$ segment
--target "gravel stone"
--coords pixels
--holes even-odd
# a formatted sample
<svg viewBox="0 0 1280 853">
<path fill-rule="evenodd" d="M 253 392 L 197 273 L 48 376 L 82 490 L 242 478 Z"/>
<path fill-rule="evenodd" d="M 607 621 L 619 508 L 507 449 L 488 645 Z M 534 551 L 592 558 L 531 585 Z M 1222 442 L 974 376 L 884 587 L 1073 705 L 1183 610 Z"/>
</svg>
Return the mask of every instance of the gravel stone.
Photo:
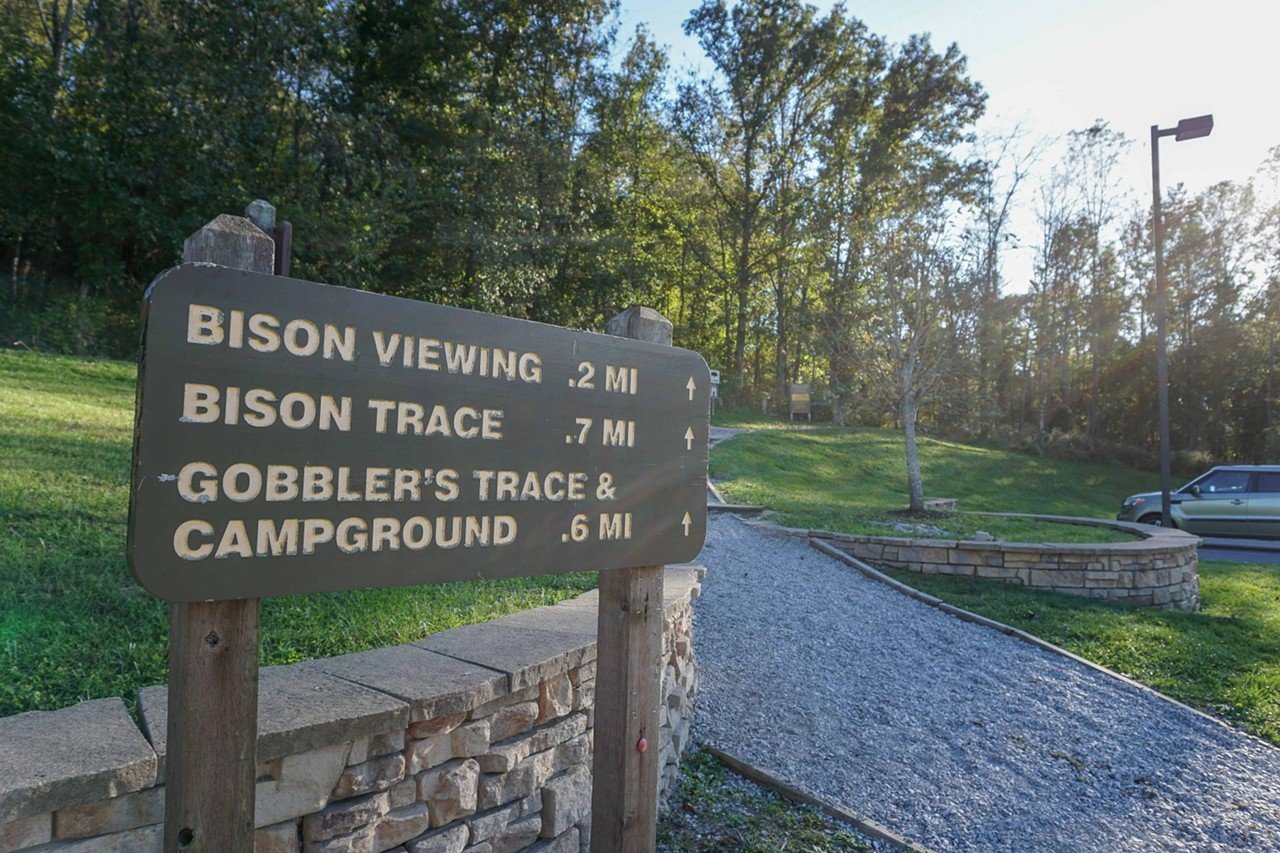
<svg viewBox="0 0 1280 853">
<path fill-rule="evenodd" d="M 754 529 L 731 517 L 712 517 L 701 561 L 708 569 L 695 617 L 700 679 L 698 737 L 823 799 L 843 805 L 936 850 L 1280 849 L 1280 750 L 1066 658 L 937 611 L 864 577 L 799 540 Z"/>
</svg>

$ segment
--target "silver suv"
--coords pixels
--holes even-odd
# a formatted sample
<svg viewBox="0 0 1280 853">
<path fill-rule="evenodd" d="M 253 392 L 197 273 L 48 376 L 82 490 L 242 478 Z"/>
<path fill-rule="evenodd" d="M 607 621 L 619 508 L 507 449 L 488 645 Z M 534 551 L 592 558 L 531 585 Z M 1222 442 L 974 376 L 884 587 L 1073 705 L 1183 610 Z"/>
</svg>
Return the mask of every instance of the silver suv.
<svg viewBox="0 0 1280 853">
<path fill-rule="evenodd" d="M 1280 538 L 1280 465 L 1235 465 L 1216 467 L 1171 494 L 1171 519 L 1177 528 L 1199 535 Z M 1157 492 L 1132 495 L 1124 500 L 1116 519 L 1157 525 L 1161 524 L 1161 494 Z"/>
</svg>

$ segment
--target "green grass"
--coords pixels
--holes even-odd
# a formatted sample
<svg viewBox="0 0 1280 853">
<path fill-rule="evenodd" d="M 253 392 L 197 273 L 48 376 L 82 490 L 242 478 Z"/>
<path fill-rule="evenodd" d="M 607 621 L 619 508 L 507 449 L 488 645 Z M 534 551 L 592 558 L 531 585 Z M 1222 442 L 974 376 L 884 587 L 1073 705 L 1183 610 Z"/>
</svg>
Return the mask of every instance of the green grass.
<svg viewBox="0 0 1280 853">
<path fill-rule="evenodd" d="M 681 779 L 668 811 L 659 822 L 657 849 L 671 853 L 718 853 L 722 851 L 743 851 L 747 853 L 781 853 L 788 850 L 809 853 L 870 850 L 861 838 L 810 807 L 789 803 L 776 793 L 736 776 L 703 750 L 697 749 L 686 755 L 681 764 Z"/>
<path fill-rule="evenodd" d="M 901 434 L 891 430 L 823 428 L 771 429 L 740 435 L 717 446 L 710 467 L 727 498 L 736 502 L 762 504 L 780 513 L 779 521 L 787 525 L 875 535 L 903 535 L 881 525 L 901 519 L 888 512 L 907 503 L 904 455 Z M 1154 476 L 1118 467 L 1067 462 L 1015 452 L 924 437 L 919 443 L 926 496 L 958 498 L 965 511 L 1010 512 L 1113 518 L 1122 497 L 1152 488 Z M 947 518 L 924 521 L 943 530 L 948 537 L 969 537 L 981 529 L 1004 541 L 1108 542 L 1131 540 L 1131 535 L 1103 528 L 1021 519 L 1005 519 L 962 512 Z"/>
<path fill-rule="evenodd" d="M 887 572 L 903 582 L 960 607 L 1017 627 L 1141 682 L 1280 746 L 1280 566 L 1204 561 L 1199 566 L 1204 609 L 1197 613 L 1150 610 L 1053 593 L 1035 592 L 999 582 L 923 575 L 898 571 Z"/>
<path fill-rule="evenodd" d="M 0 353 L 0 715 L 65 706 L 85 699 L 119 695 L 130 701 L 136 688 L 166 680 L 167 605 L 140 590 L 128 571 L 124 557 L 135 369 L 134 364 L 5 351 Z M 275 598 L 263 602 L 261 663 L 281 664 L 414 640 L 433 632 L 560 600 L 594 587 L 594 574 L 583 574 Z"/>
</svg>

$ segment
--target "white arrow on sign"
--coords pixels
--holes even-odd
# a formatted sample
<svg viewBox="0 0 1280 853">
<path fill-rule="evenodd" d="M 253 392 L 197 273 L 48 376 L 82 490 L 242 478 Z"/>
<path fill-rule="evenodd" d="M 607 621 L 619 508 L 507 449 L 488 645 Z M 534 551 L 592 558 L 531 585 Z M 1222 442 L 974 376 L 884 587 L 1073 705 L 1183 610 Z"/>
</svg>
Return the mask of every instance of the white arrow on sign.
<svg viewBox="0 0 1280 853">
<path fill-rule="evenodd" d="M 691 427 L 688 427 L 684 436 L 686 443 L 686 449 L 691 451 L 695 436 Z"/>
<path fill-rule="evenodd" d="M 694 397 L 694 393 L 697 387 L 693 377 L 690 377 L 686 386 L 688 393 L 688 397 L 689 401 L 692 401 Z"/>
<path fill-rule="evenodd" d="M 682 524 L 685 536 L 689 536 L 690 529 L 692 522 L 691 517 L 689 512 L 686 512 L 683 517 Z"/>
</svg>

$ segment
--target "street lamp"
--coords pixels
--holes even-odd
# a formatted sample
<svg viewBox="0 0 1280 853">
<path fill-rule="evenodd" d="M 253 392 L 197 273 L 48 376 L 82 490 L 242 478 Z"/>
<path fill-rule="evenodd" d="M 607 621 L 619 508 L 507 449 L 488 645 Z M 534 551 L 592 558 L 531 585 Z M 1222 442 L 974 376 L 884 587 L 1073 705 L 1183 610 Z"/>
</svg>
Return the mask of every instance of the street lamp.
<svg viewBox="0 0 1280 853">
<path fill-rule="evenodd" d="M 1163 231 L 1159 166 L 1159 138 L 1172 135 L 1177 142 L 1209 136 L 1213 128 L 1212 114 L 1180 120 L 1175 128 L 1162 129 L 1155 125 L 1151 126 L 1152 183 L 1153 205 L 1153 240 L 1155 248 L 1158 410 L 1160 455 L 1161 499 L 1161 525 L 1171 527 L 1171 470 L 1168 395 L 1167 336 L 1167 300 L 1163 264 Z"/>
</svg>

